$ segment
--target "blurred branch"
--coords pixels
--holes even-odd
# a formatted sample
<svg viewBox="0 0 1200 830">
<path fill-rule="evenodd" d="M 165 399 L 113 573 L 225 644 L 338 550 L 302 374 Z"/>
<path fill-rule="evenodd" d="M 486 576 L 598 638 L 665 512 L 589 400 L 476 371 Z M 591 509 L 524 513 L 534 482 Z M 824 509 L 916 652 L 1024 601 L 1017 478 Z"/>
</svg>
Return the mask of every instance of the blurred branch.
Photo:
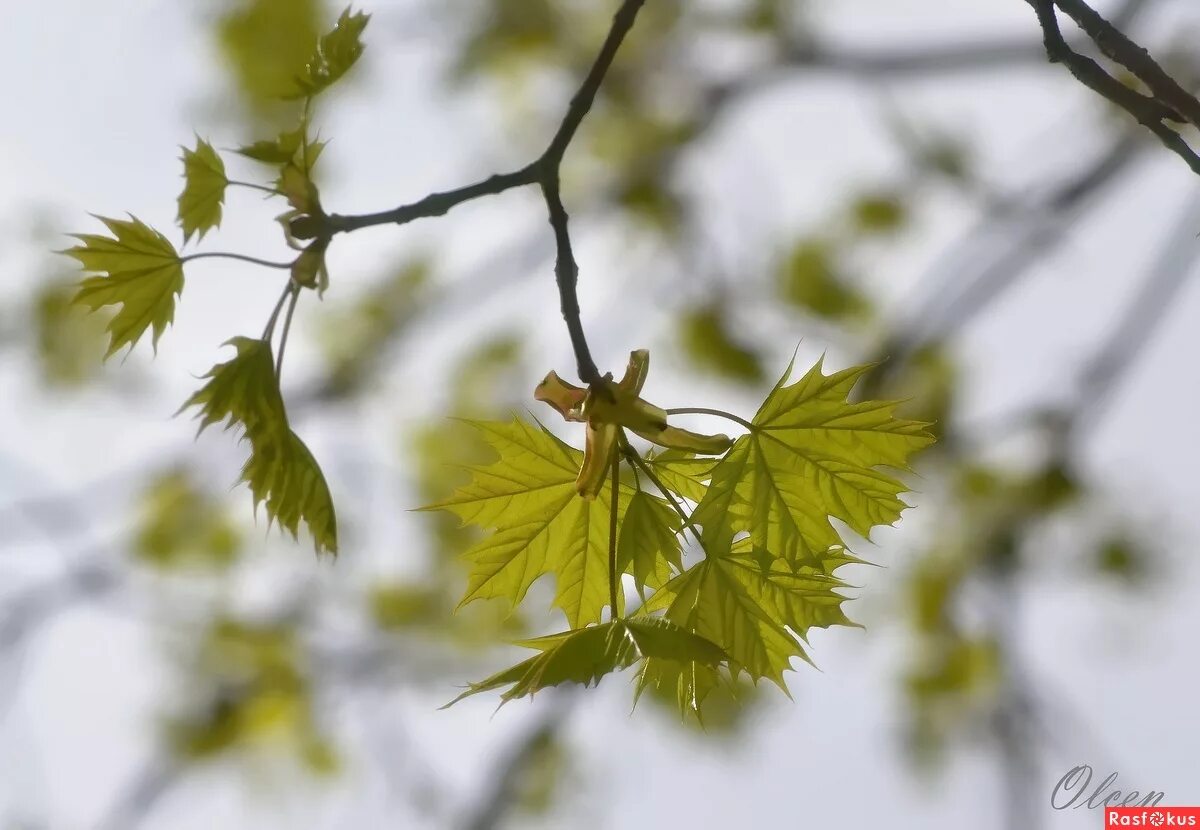
<svg viewBox="0 0 1200 830">
<path fill-rule="evenodd" d="M 118 584 L 117 574 L 110 568 L 93 562 L 77 567 L 58 577 L 5 600 L 4 606 L 0 611 L 0 658 L 5 655 L 56 614 L 82 600 L 92 599 L 111 592 Z"/>
<path fill-rule="evenodd" d="M 527 730 L 520 734 L 497 760 L 491 773 L 484 777 L 490 784 L 462 823 L 461 830 L 493 830 L 499 826 L 514 802 L 521 780 L 529 764 L 545 744 L 561 727 L 578 697 L 576 693 L 559 691 L 552 698 Z"/>
<path fill-rule="evenodd" d="M 1174 306 L 1174 302 L 1192 274 L 1200 248 L 1195 232 L 1200 225 L 1200 194 L 1193 194 L 1188 199 L 1146 281 L 1127 306 L 1126 311 L 1088 362 L 1081 375 L 1079 395 L 1073 418 L 1077 429 L 1087 428 L 1101 417 L 1111 399 L 1112 390 L 1124 378 L 1148 345 L 1165 316 Z"/>
<path fill-rule="evenodd" d="M 876 359 L 883 362 L 865 378 L 863 394 L 869 396 L 882 386 L 924 342 L 948 335 L 970 322 L 1062 240 L 1072 223 L 1127 171 L 1144 145 L 1137 133 L 1127 129 L 1098 156 L 1081 169 L 1062 179 L 1043 195 L 1027 197 L 993 197 L 988 199 L 989 209 L 932 267 L 932 285 L 907 317 L 909 321 L 890 332 L 876 350 Z M 990 255 L 980 249 L 980 243 L 995 235 L 997 226 L 1019 221 L 1018 232 L 1004 240 L 999 251 Z M 976 270 L 974 278 L 964 278 L 964 270 Z"/>
<path fill-rule="evenodd" d="M 121 794 L 109 812 L 96 826 L 98 830 L 135 830 L 170 791 L 179 780 L 180 770 L 174 763 L 167 759 L 154 757 L 150 759 Z"/>
</svg>

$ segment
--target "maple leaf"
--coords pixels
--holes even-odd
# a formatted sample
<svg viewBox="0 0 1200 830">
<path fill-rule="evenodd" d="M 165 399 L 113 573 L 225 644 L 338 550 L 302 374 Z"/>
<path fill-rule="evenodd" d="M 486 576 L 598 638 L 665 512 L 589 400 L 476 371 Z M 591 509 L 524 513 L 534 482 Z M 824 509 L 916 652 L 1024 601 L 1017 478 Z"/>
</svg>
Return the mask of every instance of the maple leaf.
<svg viewBox="0 0 1200 830">
<path fill-rule="evenodd" d="M 668 503 L 643 491 L 638 491 L 631 498 L 622 520 L 617 550 L 617 570 L 622 573 L 630 570 L 640 591 L 648 582 L 656 587 L 671 576 L 670 565 L 678 571 L 683 571 L 678 534 L 682 526 L 681 518 Z"/>
<path fill-rule="evenodd" d="M 90 234 L 72 234 L 82 244 L 61 252 L 79 261 L 85 270 L 103 275 L 88 277 L 81 282 L 73 301 L 93 311 L 109 305 L 121 306 L 107 324 L 110 340 L 105 357 L 109 357 L 127 344 L 132 347 L 148 329 L 152 329 L 152 343 L 155 348 L 164 330 L 173 320 L 176 298 L 182 292 L 184 280 L 181 258 L 167 238 L 131 215 L 129 220 L 96 217 L 107 226 L 113 237 Z"/>
<path fill-rule="evenodd" d="M 651 452 L 643 460 L 662 484 L 674 493 L 690 501 L 697 503 L 701 501 L 707 489 L 707 483 L 717 462 L 713 457 L 698 456 L 692 453 L 673 449 L 669 449 L 661 452 Z"/>
<path fill-rule="evenodd" d="M 649 659 L 689 665 L 717 666 L 726 658 L 720 647 L 663 619 L 645 618 L 615 621 L 522 642 L 518 645 L 539 650 L 540 654 L 471 686 L 447 706 L 478 693 L 510 686 L 501 696 L 503 702 L 531 695 L 544 688 L 569 683 L 595 685 L 605 675 L 627 668 L 642 660 Z"/>
<path fill-rule="evenodd" d="M 223 161 L 210 144 L 198 138 L 195 150 L 183 149 L 185 187 L 178 199 L 178 218 L 184 233 L 185 245 L 193 233 L 198 233 L 201 240 L 209 229 L 219 226 L 222 216 L 222 208 L 225 192 L 228 182 Z"/>
<path fill-rule="evenodd" d="M 361 12 L 355 14 L 349 7 L 342 12 L 333 30 L 319 38 L 316 51 L 306 64 L 304 72 L 295 79 L 294 90 L 284 97 L 288 99 L 311 97 L 317 95 L 336 82 L 351 68 L 361 55 L 364 48 L 360 38 L 371 16 Z"/>
<path fill-rule="evenodd" d="M 782 673 L 791 668 L 792 657 L 809 660 L 801 642 L 809 628 L 850 624 L 840 607 L 848 599 L 837 591 L 846 584 L 811 567 L 794 572 L 775 564 L 763 568 L 760 553 L 745 545 L 718 553 L 708 550 L 705 559 L 661 587 L 644 606 L 641 613 L 665 612 L 667 619 L 721 646 L 728 653 L 731 672 L 745 671 L 752 679 L 768 678 L 785 690 Z"/>
<path fill-rule="evenodd" d="M 924 423 L 894 418 L 895 402 L 848 402 L 849 391 L 872 366 L 852 367 L 825 377 L 820 361 L 795 384 L 785 385 L 791 370 L 784 374 L 755 416 L 750 433 L 741 437 L 713 469 L 708 488 L 692 518 L 704 528 L 704 538 L 719 548 L 725 546 L 737 531 L 748 531 L 755 545 L 793 563 L 818 563 L 831 558 L 841 563 L 852 561 L 828 517 L 838 518 L 865 537 L 875 525 L 894 523 L 907 506 L 898 496 L 910 488 L 880 468 L 909 471 L 908 457 L 935 441 Z"/>
<path fill-rule="evenodd" d="M 301 520 L 306 524 L 318 552 L 337 552 L 336 519 L 331 495 L 320 468 L 305 444 L 290 428 L 279 387 L 270 344 L 262 340 L 240 337 L 228 341 L 238 352 L 231 360 L 216 366 L 205 375 L 209 381 L 180 408 L 199 408 L 200 432 L 215 423 L 225 422 L 227 429 L 240 426 L 252 452 L 242 472 L 242 480 L 248 484 L 256 505 L 263 503 L 269 517 L 296 538 Z"/>
<path fill-rule="evenodd" d="M 448 499 L 421 510 L 448 510 L 464 522 L 494 531 L 462 554 L 470 567 L 467 591 L 459 607 L 477 599 L 502 597 L 517 605 L 535 580 L 547 573 L 555 575 L 557 590 L 554 604 L 563 610 L 574 629 L 600 619 L 602 610 L 609 602 L 608 566 L 609 544 L 610 496 L 608 484 L 592 499 L 581 498 L 574 484 L 584 456 L 542 427 L 515 419 L 509 422 L 471 422 L 500 457 L 490 466 L 470 467 L 473 478 Z M 633 491 L 623 485 L 618 495 L 618 511 L 624 513 Z"/>
</svg>

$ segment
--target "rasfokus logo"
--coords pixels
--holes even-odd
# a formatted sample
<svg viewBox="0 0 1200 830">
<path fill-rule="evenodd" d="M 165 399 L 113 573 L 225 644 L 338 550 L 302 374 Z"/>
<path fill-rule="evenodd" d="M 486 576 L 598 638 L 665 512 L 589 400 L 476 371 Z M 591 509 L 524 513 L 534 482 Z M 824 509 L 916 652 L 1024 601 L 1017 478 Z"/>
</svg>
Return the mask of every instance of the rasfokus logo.
<svg viewBox="0 0 1200 830">
<path fill-rule="evenodd" d="M 1119 807 L 1117 808 L 1105 808 L 1105 828 L 1120 828 L 1129 827 L 1154 828 L 1200 827 L 1200 807 Z"/>
</svg>

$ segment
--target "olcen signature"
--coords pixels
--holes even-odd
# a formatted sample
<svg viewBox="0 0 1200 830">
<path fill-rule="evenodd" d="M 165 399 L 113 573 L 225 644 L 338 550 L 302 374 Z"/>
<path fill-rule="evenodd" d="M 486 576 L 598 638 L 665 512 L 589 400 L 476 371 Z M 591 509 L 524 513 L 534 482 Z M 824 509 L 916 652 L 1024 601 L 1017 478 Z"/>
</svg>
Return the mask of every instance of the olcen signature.
<svg viewBox="0 0 1200 830">
<path fill-rule="evenodd" d="M 1084 764 L 1072 768 L 1058 781 L 1051 794 L 1051 804 L 1054 809 L 1061 810 L 1085 807 L 1092 809 L 1104 807 L 1155 806 L 1161 801 L 1165 793 L 1151 790 L 1143 794 L 1136 790 L 1124 792 L 1114 788 L 1119 773 L 1112 772 L 1092 790 L 1093 769 L 1090 765 Z"/>
</svg>

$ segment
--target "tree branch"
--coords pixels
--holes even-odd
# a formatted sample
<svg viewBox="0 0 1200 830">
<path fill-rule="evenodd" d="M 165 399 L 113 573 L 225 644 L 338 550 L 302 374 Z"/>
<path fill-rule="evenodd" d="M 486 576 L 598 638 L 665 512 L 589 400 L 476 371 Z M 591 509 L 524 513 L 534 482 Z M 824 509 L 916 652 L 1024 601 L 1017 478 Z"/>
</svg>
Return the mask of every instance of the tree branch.
<svg viewBox="0 0 1200 830">
<path fill-rule="evenodd" d="M 1164 146 L 1183 159 L 1194 172 L 1200 174 L 1200 158 L 1177 132 L 1164 122 L 1185 120 L 1170 101 L 1184 100 L 1186 110 L 1196 106 L 1196 115 L 1200 117 L 1200 103 L 1171 79 L 1153 60 L 1145 50 L 1135 44 L 1080 0 L 1026 0 L 1035 9 L 1043 34 L 1045 51 L 1051 63 L 1063 63 L 1079 81 L 1127 112 L 1157 136 Z M 1060 29 L 1055 8 L 1056 3 L 1075 18 L 1106 55 L 1118 62 L 1154 91 L 1156 95 L 1143 95 L 1112 76 L 1094 60 L 1079 53 L 1067 44 Z M 1171 97 L 1163 100 L 1158 97 L 1160 90 Z"/>
<path fill-rule="evenodd" d="M 488 195 L 496 195 L 517 187 L 534 184 L 540 185 L 555 239 L 557 252 L 555 270 L 562 314 L 566 322 L 577 364 L 578 376 L 589 385 L 602 378 L 590 353 L 580 318 L 577 290 L 578 267 L 574 258 L 568 227 L 568 216 L 560 196 L 560 166 L 566 151 L 593 104 L 602 83 L 645 0 L 624 0 L 616 12 L 608 34 L 589 72 L 571 100 L 564 118 L 545 150 L 537 160 L 515 172 L 494 175 L 485 180 L 450 191 L 431 194 L 416 202 L 383 212 L 355 216 L 333 214 L 326 218 L 330 233 L 348 232 L 381 224 L 403 224 L 421 218 L 443 215 L 457 205 Z"/>
<path fill-rule="evenodd" d="M 519 170 L 504 174 L 497 174 L 479 182 L 449 191 L 430 194 L 415 202 L 386 211 L 360 215 L 345 215 L 333 214 L 327 217 L 328 225 L 332 233 L 352 232 L 363 228 L 387 224 L 406 224 L 417 219 L 440 216 L 462 203 L 490 195 L 497 195 L 513 188 L 536 183 L 537 173 L 535 165 L 531 164 Z"/>
</svg>

